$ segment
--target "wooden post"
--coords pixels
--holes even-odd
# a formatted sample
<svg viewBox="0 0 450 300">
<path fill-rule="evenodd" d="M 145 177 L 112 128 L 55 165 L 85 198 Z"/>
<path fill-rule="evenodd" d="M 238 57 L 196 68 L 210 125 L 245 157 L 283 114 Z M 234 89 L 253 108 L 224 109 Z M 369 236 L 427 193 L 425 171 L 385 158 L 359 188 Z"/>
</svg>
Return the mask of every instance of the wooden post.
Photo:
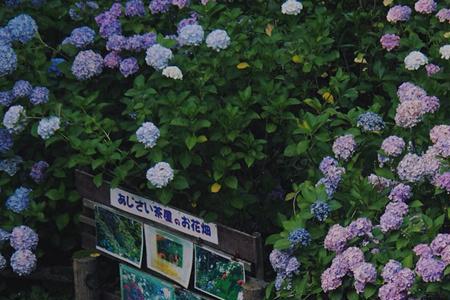
<svg viewBox="0 0 450 300">
<path fill-rule="evenodd" d="M 99 298 L 98 288 L 97 267 L 97 259 L 94 257 L 86 256 L 88 257 L 74 258 L 73 263 L 74 278 L 75 300 L 98 300 Z"/>
<path fill-rule="evenodd" d="M 264 299 L 265 295 L 265 289 L 266 285 L 264 281 L 253 278 L 249 278 L 243 287 L 243 300 L 260 300 Z"/>
</svg>

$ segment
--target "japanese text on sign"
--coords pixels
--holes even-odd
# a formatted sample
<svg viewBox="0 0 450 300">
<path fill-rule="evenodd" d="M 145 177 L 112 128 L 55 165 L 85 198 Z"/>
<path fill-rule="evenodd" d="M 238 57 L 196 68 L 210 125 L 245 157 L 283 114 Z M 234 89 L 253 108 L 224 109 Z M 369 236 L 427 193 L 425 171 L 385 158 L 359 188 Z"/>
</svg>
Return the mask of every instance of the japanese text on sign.
<svg viewBox="0 0 450 300">
<path fill-rule="evenodd" d="M 176 230 L 212 243 L 218 244 L 217 224 L 206 223 L 201 219 L 161 204 L 116 188 L 110 190 L 110 202 L 112 206 L 127 212 L 169 227 Z"/>
</svg>

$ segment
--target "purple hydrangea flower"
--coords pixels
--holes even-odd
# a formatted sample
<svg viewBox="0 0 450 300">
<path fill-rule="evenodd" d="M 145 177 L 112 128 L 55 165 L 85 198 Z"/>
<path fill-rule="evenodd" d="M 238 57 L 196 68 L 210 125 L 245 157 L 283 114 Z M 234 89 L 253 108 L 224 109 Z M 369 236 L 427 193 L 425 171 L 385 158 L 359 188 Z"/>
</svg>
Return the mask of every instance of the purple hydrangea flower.
<svg viewBox="0 0 450 300">
<path fill-rule="evenodd" d="M 193 24 L 195 25 L 187 25 L 181 28 L 178 37 L 178 43 L 182 46 L 196 46 L 200 45 L 203 40 L 204 36 L 204 32 L 202 27 L 197 24 Z"/>
<path fill-rule="evenodd" d="M 450 194 L 450 172 L 445 172 L 445 173 L 438 175 L 436 179 L 436 186 L 444 190 L 449 194 Z"/>
<path fill-rule="evenodd" d="M 389 10 L 386 17 L 389 22 L 394 23 L 406 21 L 408 21 L 410 17 L 412 11 L 410 7 L 407 6 L 397 5 L 389 9 Z"/>
<path fill-rule="evenodd" d="M 28 275 L 32 272 L 33 272 L 36 267 L 37 261 L 36 256 L 29 250 L 17 250 L 11 257 L 11 266 L 14 272 L 20 276 L 24 276 Z"/>
<path fill-rule="evenodd" d="M 30 103 L 34 105 L 37 105 L 47 103 L 49 100 L 49 92 L 48 88 L 44 87 L 35 87 L 32 91 L 30 97 Z"/>
<path fill-rule="evenodd" d="M 13 139 L 11 134 L 7 129 L 1 128 L 0 129 L 0 151 L 1 153 L 5 153 L 11 149 L 13 145 Z"/>
<path fill-rule="evenodd" d="M 342 256 L 345 261 L 346 266 L 343 268 L 349 270 L 353 272 L 360 264 L 364 262 L 364 254 L 361 249 L 360 249 L 356 247 L 348 247 L 342 254 Z M 342 262 L 339 263 L 340 267 L 343 267 Z"/>
<path fill-rule="evenodd" d="M 95 35 L 95 31 L 89 27 L 85 26 L 82 27 L 76 28 L 72 31 L 72 32 L 70 36 L 64 40 L 62 44 L 70 44 L 78 48 L 82 49 L 86 47 L 94 42 Z"/>
<path fill-rule="evenodd" d="M 16 213 L 20 213 L 26 209 L 28 208 L 30 200 L 30 194 L 32 191 L 31 189 L 23 187 L 20 187 L 10 196 L 7 199 L 5 204 L 7 209 L 8 209 Z"/>
<path fill-rule="evenodd" d="M 382 46 L 382 48 L 387 50 L 388 52 L 400 46 L 400 36 L 399 36 L 395 34 L 385 34 L 380 38 L 380 42 Z"/>
<path fill-rule="evenodd" d="M 440 141 L 449 140 L 450 138 L 450 125 L 439 125 L 435 126 L 431 129 L 429 134 L 430 136 L 430 138 L 433 144 L 437 143 Z"/>
<path fill-rule="evenodd" d="M 424 103 L 420 100 L 413 100 L 407 101 L 401 103 L 397 108 L 395 118 L 395 122 L 397 126 L 404 128 L 411 128 L 415 126 L 422 121 L 422 118 L 425 113 L 425 107 Z"/>
<path fill-rule="evenodd" d="M 27 226 L 22 225 L 14 228 L 13 229 L 11 233 L 10 240 L 11 247 L 15 249 L 16 250 L 34 250 L 37 246 L 39 239 L 37 233 L 29 227 Z"/>
<path fill-rule="evenodd" d="M 391 259 L 388 262 L 384 267 L 381 275 L 385 282 L 392 282 L 395 276 L 398 272 L 402 270 L 402 264 L 397 261 Z"/>
<path fill-rule="evenodd" d="M 146 53 L 146 57 L 145 59 L 147 64 L 158 70 L 161 70 L 167 67 L 169 60 L 171 60 L 173 56 L 172 51 L 169 49 L 162 46 L 158 44 L 156 44 L 147 49 Z"/>
<path fill-rule="evenodd" d="M 338 159 L 348 160 L 353 154 L 355 150 L 356 146 L 356 143 L 354 139 L 353 135 L 349 134 L 347 135 L 341 136 L 336 139 L 333 144 L 332 149 L 335 155 Z"/>
<path fill-rule="evenodd" d="M 0 245 L 3 242 L 9 241 L 11 234 L 3 229 L 0 228 Z"/>
<path fill-rule="evenodd" d="M 352 239 L 356 237 L 367 236 L 371 236 L 371 234 L 373 227 L 372 222 L 367 218 L 358 218 L 358 219 L 350 223 L 348 227 L 347 226 L 347 231 L 350 239 Z"/>
<path fill-rule="evenodd" d="M 25 43 L 29 41 L 34 37 L 38 30 L 37 24 L 34 19 L 30 16 L 26 14 L 21 14 L 8 21 L 7 28 L 13 40 L 20 41 L 21 43 Z"/>
<path fill-rule="evenodd" d="M 118 53 L 113 51 L 113 52 L 108 53 L 104 58 L 104 63 L 105 67 L 112 69 L 118 68 L 122 59 Z"/>
<path fill-rule="evenodd" d="M 431 0 L 418 0 L 415 4 L 415 6 L 414 7 L 417 12 L 424 14 L 430 14 L 436 10 L 437 8 L 437 4 L 435 1 Z"/>
<path fill-rule="evenodd" d="M 43 161 L 38 161 L 33 165 L 29 174 L 33 181 L 34 181 L 39 184 L 43 182 L 45 178 L 45 173 L 49 166 L 49 165 L 47 162 Z"/>
<path fill-rule="evenodd" d="M 216 51 L 219 52 L 229 47 L 230 43 L 230 38 L 227 33 L 226 31 L 218 29 L 217 29 L 208 34 L 206 38 L 206 43 L 207 47 L 211 48 Z"/>
<path fill-rule="evenodd" d="M 385 139 L 382 143 L 381 148 L 384 152 L 386 155 L 396 157 L 400 155 L 402 153 L 405 146 L 405 143 L 403 139 L 399 137 L 395 136 L 389 136 L 389 137 Z"/>
<path fill-rule="evenodd" d="M 336 275 L 336 270 L 332 268 L 328 268 L 322 273 L 321 278 L 321 284 L 322 290 L 326 293 L 328 292 L 336 289 L 342 285 L 342 278 Z"/>
<path fill-rule="evenodd" d="M 436 15 L 440 22 L 450 22 L 450 9 L 445 8 L 441 8 Z"/>
<path fill-rule="evenodd" d="M 411 186 L 400 183 L 392 189 L 388 197 L 392 201 L 398 201 L 405 202 L 411 198 L 412 194 L 412 190 Z"/>
<path fill-rule="evenodd" d="M 337 176 L 333 176 L 335 177 L 324 177 L 319 180 L 316 184 L 316 188 L 317 187 L 321 185 L 324 185 L 326 193 L 327 193 L 328 197 L 328 198 L 332 198 L 338 187 L 340 180 L 341 182 L 341 177 Z"/>
<path fill-rule="evenodd" d="M 173 0 L 152 0 L 149 5 L 149 8 L 152 14 L 164 13 L 168 12 L 169 9 L 172 3 L 170 2 Z"/>
<path fill-rule="evenodd" d="M 415 154 L 407 153 L 400 162 L 397 167 L 397 173 L 400 179 L 406 181 L 413 183 L 420 181 L 423 179 L 425 172 L 424 165 L 421 157 Z"/>
<path fill-rule="evenodd" d="M 148 48 L 156 44 L 156 40 L 157 36 L 156 33 L 152 32 L 150 32 L 142 35 L 143 50 Z"/>
<path fill-rule="evenodd" d="M 433 252 L 430 246 L 426 244 L 419 244 L 414 247 L 413 251 L 417 256 L 422 257 L 431 257 L 433 256 Z"/>
<path fill-rule="evenodd" d="M 16 81 L 13 87 L 12 92 L 13 97 L 18 98 L 24 97 L 28 97 L 32 91 L 32 86 L 28 81 L 24 80 L 18 80 L 20 81 Z"/>
<path fill-rule="evenodd" d="M 140 16 L 144 16 L 145 14 L 145 8 L 144 4 L 142 0 L 130 0 L 126 2 L 125 7 L 125 15 L 129 17 Z"/>
<path fill-rule="evenodd" d="M 421 277 L 424 282 L 437 282 L 441 281 L 443 276 L 444 270 L 446 266 L 444 262 L 440 260 L 430 257 L 421 257 L 417 263 L 415 271 Z"/>
<path fill-rule="evenodd" d="M 198 24 L 198 15 L 195 13 L 193 13 L 192 15 L 191 13 L 191 17 L 183 19 L 178 23 L 177 28 L 177 33 L 180 34 L 180 30 L 184 27 L 188 25 L 194 25 Z"/>
<path fill-rule="evenodd" d="M 72 72 L 78 80 L 86 80 L 91 78 L 102 73 L 103 69 L 103 59 L 101 55 L 96 53 L 90 49 L 85 51 L 80 51 L 75 58 L 72 67 Z"/>
<path fill-rule="evenodd" d="M 176 6 L 180 9 L 181 9 L 189 5 L 189 0 L 172 0 L 172 5 Z"/>
<path fill-rule="evenodd" d="M 440 255 L 443 249 L 446 247 L 450 245 L 450 234 L 438 234 L 434 239 L 430 245 L 434 255 Z"/>
<path fill-rule="evenodd" d="M 428 74 L 426 75 L 431 76 L 437 73 L 441 70 L 439 66 L 434 64 L 428 64 L 425 66 L 427 73 Z"/>
<path fill-rule="evenodd" d="M 355 287 L 358 294 L 364 292 L 365 285 L 368 283 L 372 283 L 376 281 L 377 274 L 375 266 L 369 263 L 365 262 L 362 263 L 361 263 L 354 269 L 353 273 L 355 280 Z"/>
<path fill-rule="evenodd" d="M 114 51 L 119 52 L 124 49 L 127 42 L 127 38 L 124 37 L 124 36 L 116 34 L 109 36 L 106 46 L 106 49 L 109 51 Z"/>
<path fill-rule="evenodd" d="M 397 95 L 399 98 L 400 102 L 410 101 L 415 100 L 420 100 L 427 95 L 426 91 L 420 87 L 415 85 L 410 82 L 404 82 L 399 86 L 397 91 Z"/>
<path fill-rule="evenodd" d="M 326 237 L 325 236 L 324 245 L 325 249 L 327 249 L 331 251 L 339 253 L 343 251 L 345 249 L 347 241 L 350 239 L 347 229 L 337 224 L 334 224 L 329 230 Z"/>
<path fill-rule="evenodd" d="M 139 66 L 136 58 L 132 57 L 124 59 L 120 62 L 120 64 L 119 69 L 123 76 L 126 77 L 127 77 L 134 74 L 139 71 Z"/>
</svg>

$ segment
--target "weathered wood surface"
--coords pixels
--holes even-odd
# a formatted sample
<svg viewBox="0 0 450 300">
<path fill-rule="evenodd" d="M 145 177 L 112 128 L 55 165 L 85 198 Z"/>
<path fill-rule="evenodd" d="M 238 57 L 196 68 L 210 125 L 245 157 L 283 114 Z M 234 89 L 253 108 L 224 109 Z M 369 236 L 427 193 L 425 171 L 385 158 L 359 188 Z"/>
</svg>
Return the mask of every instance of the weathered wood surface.
<svg viewBox="0 0 450 300">
<path fill-rule="evenodd" d="M 74 258 L 73 262 L 74 282 L 75 300 L 99 300 L 99 295 L 100 295 L 98 287 L 97 258 L 88 256 L 90 257 Z"/>
<path fill-rule="evenodd" d="M 264 299 L 264 295 L 266 284 L 265 282 L 254 278 L 249 278 L 246 283 L 243 287 L 243 299 L 246 300 L 260 300 Z"/>
<path fill-rule="evenodd" d="M 219 245 L 212 244 L 198 239 L 194 239 L 196 243 L 206 245 L 225 253 L 240 261 L 247 262 L 246 267 L 247 271 L 259 279 L 263 279 L 264 275 L 263 245 L 261 235 L 258 233 L 250 234 L 244 233 L 229 227 L 217 223 L 219 240 Z M 89 226 L 95 226 L 92 210 L 96 202 L 106 206 L 111 207 L 110 202 L 110 183 L 104 182 L 98 189 L 93 182 L 93 176 L 83 171 L 76 171 L 76 182 L 77 190 L 84 199 L 83 202 L 84 207 L 82 216 L 80 216 L 80 221 Z M 137 216 L 133 216 L 121 211 L 125 215 L 127 215 L 146 224 L 150 224 L 153 226 L 165 228 L 162 224 L 156 224 L 149 220 Z M 193 240 L 192 237 L 178 233 L 187 239 Z M 166 228 L 170 231 L 170 228 Z"/>
</svg>

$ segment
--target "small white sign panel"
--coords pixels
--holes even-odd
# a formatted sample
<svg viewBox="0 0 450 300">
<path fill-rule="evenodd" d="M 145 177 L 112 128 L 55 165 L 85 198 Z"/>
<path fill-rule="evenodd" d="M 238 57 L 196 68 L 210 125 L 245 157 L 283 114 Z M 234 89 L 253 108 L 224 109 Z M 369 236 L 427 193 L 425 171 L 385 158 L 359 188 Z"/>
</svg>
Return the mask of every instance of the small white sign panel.
<svg viewBox="0 0 450 300">
<path fill-rule="evenodd" d="M 152 221 L 166 226 L 170 228 L 215 244 L 218 244 L 218 240 L 217 225 L 212 223 L 205 223 L 204 220 L 183 212 L 179 211 L 175 209 L 125 191 L 120 189 L 115 188 L 110 190 L 110 202 L 112 206 L 129 213 Z"/>
</svg>

